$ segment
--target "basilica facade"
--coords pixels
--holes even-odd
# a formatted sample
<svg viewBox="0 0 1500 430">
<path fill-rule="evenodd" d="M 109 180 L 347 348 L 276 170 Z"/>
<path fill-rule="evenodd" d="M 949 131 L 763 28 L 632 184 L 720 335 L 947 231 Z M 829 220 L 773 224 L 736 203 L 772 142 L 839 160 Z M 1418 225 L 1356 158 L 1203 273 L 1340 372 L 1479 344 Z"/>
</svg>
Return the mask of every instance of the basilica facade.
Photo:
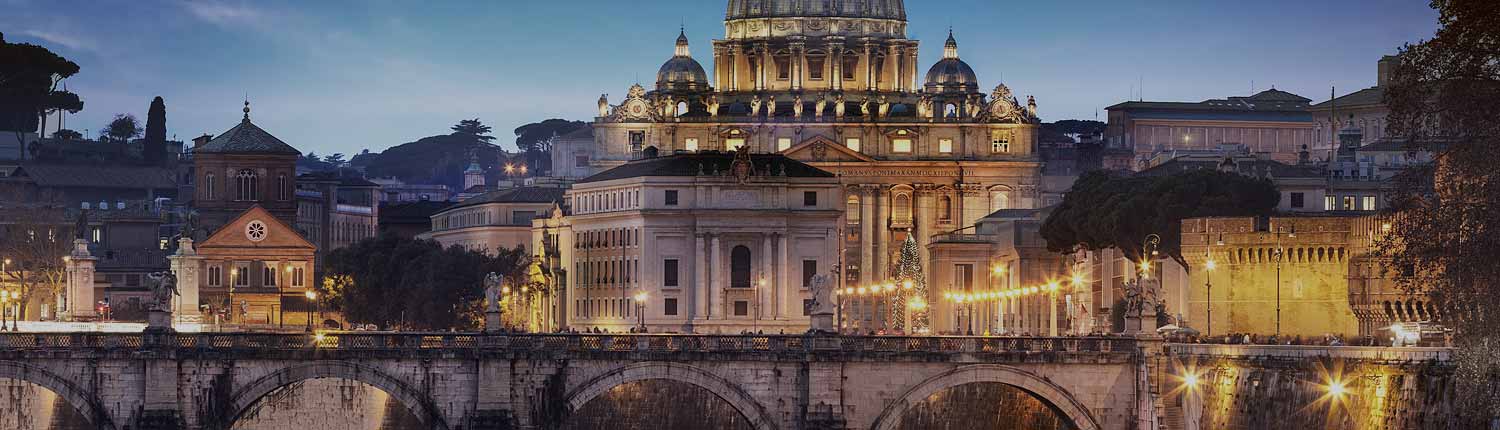
<svg viewBox="0 0 1500 430">
<path fill-rule="evenodd" d="M 1040 123 L 1034 98 L 1020 99 L 1001 82 L 986 92 L 974 70 L 961 58 L 958 41 L 950 31 L 941 59 L 923 70 L 918 63 L 919 41 L 907 38 L 906 14 L 902 0 L 730 0 L 726 16 L 724 38 L 712 42 L 712 68 L 705 68 L 693 54 L 687 34 L 679 34 L 672 56 L 661 67 L 653 90 L 638 84 L 630 88 L 623 99 L 601 96 L 592 129 L 563 137 L 553 150 L 558 175 L 581 178 L 637 160 L 650 147 L 663 154 L 747 150 L 757 154 L 779 154 L 834 174 L 843 191 L 843 217 L 836 254 L 841 263 L 832 268 L 848 287 L 883 283 L 892 277 L 901 243 L 910 235 L 920 244 L 923 267 L 931 274 L 927 248 L 933 236 L 967 229 L 997 210 L 1034 208 L 1040 205 L 1041 162 L 1036 148 Z M 931 285 L 934 296 L 956 286 Z M 882 309 L 880 302 L 861 309 Z"/>
</svg>

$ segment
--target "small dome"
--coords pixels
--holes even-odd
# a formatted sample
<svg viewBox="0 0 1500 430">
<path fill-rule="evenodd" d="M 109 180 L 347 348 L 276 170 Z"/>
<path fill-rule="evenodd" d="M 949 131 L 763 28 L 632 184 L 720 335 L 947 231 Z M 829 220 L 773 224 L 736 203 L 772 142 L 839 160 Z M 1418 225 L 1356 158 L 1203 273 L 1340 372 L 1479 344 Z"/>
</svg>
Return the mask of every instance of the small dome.
<svg viewBox="0 0 1500 430">
<path fill-rule="evenodd" d="M 709 85 L 708 77 L 702 65 L 691 57 L 688 47 L 688 39 L 683 32 L 677 40 L 674 56 L 659 68 L 657 76 L 657 90 L 689 90 L 693 91 L 707 89 Z"/>
<path fill-rule="evenodd" d="M 944 58 L 932 66 L 926 76 L 925 84 L 928 92 L 936 93 L 947 92 L 962 92 L 973 93 L 978 92 L 978 80 L 977 76 L 971 67 L 959 58 L 957 51 L 957 43 L 951 32 L 945 45 Z"/>
</svg>

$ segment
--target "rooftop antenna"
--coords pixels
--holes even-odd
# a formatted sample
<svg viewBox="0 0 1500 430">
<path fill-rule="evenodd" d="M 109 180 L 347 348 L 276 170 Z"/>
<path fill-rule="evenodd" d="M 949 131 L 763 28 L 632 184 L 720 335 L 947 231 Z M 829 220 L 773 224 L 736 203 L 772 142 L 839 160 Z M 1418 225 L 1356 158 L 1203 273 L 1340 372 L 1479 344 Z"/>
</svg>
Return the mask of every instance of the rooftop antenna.
<svg viewBox="0 0 1500 430">
<path fill-rule="evenodd" d="M 1144 79 L 1143 74 L 1140 74 L 1138 80 L 1139 78 L 1138 93 L 1138 101 L 1144 101 Z"/>
</svg>

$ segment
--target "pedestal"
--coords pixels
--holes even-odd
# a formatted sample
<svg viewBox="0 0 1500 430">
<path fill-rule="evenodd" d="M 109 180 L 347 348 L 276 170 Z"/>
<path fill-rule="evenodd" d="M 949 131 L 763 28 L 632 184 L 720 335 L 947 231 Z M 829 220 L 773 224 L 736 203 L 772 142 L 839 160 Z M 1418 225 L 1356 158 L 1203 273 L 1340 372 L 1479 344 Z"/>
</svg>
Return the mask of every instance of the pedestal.
<svg viewBox="0 0 1500 430">
<path fill-rule="evenodd" d="M 824 313 L 815 313 L 810 316 L 811 321 L 811 330 L 816 333 L 836 333 L 837 331 L 835 326 L 834 315 L 833 313 L 822 312 Z"/>
<path fill-rule="evenodd" d="M 175 332 L 173 325 L 173 312 L 153 309 L 148 312 L 148 323 L 145 331 L 148 333 L 171 333 Z"/>
<path fill-rule="evenodd" d="M 1131 313 L 1127 313 L 1125 320 L 1124 334 L 1135 335 L 1145 334 L 1148 332 L 1143 329 L 1143 318 L 1138 313 L 1134 315 Z"/>
<path fill-rule="evenodd" d="M 499 310 L 488 310 L 485 314 L 485 322 L 484 331 L 488 333 L 498 332 L 502 329 L 501 318 L 501 314 Z"/>
<path fill-rule="evenodd" d="M 178 297 L 174 298 L 172 312 L 176 322 L 191 323 L 203 323 L 203 317 L 200 310 L 199 283 L 200 278 L 199 273 L 202 257 L 197 256 L 192 238 L 180 238 L 178 242 L 177 253 L 169 257 L 171 270 L 177 278 Z"/>
<path fill-rule="evenodd" d="M 92 257 L 88 249 L 88 241 L 84 239 L 74 239 L 74 250 L 66 257 L 65 268 L 67 274 L 65 291 L 67 312 L 60 314 L 70 321 L 95 321 L 98 317 L 95 309 L 96 303 L 94 284 L 96 258 Z"/>
</svg>

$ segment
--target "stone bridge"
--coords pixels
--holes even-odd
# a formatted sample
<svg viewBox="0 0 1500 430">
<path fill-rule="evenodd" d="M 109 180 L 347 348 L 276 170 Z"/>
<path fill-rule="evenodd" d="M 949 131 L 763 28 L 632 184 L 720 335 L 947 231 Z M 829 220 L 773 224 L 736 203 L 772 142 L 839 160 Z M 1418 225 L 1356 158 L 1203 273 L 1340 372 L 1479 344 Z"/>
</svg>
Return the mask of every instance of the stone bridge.
<svg viewBox="0 0 1500 430">
<path fill-rule="evenodd" d="M 0 377 L 28 382 L 55 392 L 97 429 L 229 429 L 263 397 L 307 380 L 334 378 L 356 381 L 381 389 L 406 407 L 426 427 L 437 429 L 565 429 L 578 411 L 615 388 L 644 381 L 669 381 L 704 390 L 731 406 L 749 427 L 757 430 L 796 429 L 898 429 L 908 411 L 934 394 L 970 384 L 995 383 L 1018 389 L 1061 418 L 1061 427 L 1085 430 L 1143 428 L 1160 412 L 1150 385 L 1155 360 L 1143 358 L 1166 350 L 1159 341 L 1121 337 L 1057 338 L 737 336 L 665 335 L 553 335 L 362 333 L 307 335 L 265 334 L 42 334 L 0 333 Z"/>
</svg>

